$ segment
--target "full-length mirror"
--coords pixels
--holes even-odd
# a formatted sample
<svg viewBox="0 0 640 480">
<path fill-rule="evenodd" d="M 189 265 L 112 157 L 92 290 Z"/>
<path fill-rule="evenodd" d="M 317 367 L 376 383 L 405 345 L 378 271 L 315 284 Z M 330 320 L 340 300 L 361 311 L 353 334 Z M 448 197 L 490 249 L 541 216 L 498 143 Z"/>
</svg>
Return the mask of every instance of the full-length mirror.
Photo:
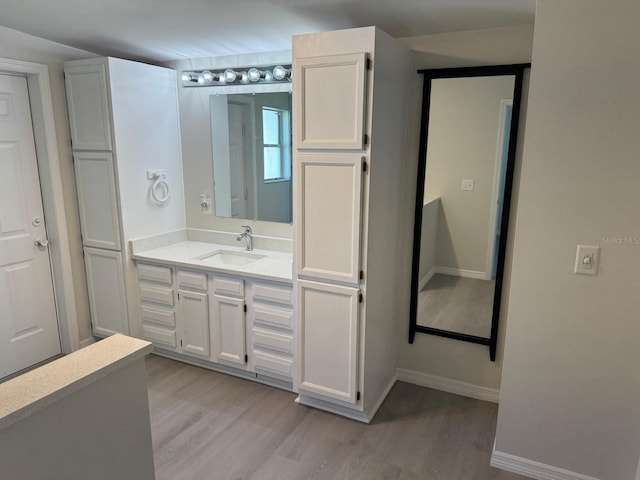
<svg viewBox="0 0 640 480">
<path fill-rule="evenodd" d="M 210 96 L 210 106 L 214 176 L 215 208 L 217 216 L 287 223 L 292 222 L 291 105 L 291 94 L 286 92 L 247 94 L 214 94 Z"/>
<path fill-rule="evenodd" d="M 416 206 L 414 241 L 410 343 L 417 331 L 488 345 L 492 361 L 495 353 L 513 168 L 523 70 L 525 65 L 507 66 L 421 71 L 424 75 L 423 113 Z"/>
</svg>

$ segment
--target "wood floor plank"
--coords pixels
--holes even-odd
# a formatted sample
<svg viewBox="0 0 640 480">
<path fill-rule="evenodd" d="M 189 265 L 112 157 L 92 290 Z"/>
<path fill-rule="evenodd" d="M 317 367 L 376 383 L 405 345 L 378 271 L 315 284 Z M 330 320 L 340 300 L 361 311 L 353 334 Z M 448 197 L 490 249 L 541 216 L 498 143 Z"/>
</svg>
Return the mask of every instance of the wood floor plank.
<svg viewBox="0 0 640 480">
<path fill-rule="evenodd" d="M 148 387 L 154 455 L 157 480 L 329 480 L 333 479 L 370 480 L 515 480 L 525 478 L 489 467 L 497 411 L 497 405 L 401 382 L 396 383 L 371 424 L 367 425 L 295 403 L 295 394 L 257 383 L 151 355 L 147 360 Z"/>
</svg>

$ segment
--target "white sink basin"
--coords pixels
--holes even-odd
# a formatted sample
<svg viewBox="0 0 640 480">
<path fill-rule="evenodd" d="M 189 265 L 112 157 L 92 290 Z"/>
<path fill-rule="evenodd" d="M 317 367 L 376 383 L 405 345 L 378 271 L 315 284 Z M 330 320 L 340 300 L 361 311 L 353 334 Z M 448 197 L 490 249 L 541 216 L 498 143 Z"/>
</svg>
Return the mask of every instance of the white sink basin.
<svg viewBox="0 0 640 480">
<path fill-rule="evenodd" d="M 194 258 L 199 260 L 203 260 L 213 264 L 216 263 L 234 266 L 244 266 L 266 257 L 263 255 L 255 254 L 248 252 L 233 251 L 221 250 L 217 250 Z"/>
</svg>

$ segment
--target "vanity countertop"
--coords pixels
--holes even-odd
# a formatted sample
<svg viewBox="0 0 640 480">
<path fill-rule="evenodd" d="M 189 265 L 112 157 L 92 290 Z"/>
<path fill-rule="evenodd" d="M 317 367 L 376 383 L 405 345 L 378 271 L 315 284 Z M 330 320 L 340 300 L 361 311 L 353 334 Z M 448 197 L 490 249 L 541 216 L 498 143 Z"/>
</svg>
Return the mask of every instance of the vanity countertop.
<svg viewBox="0 0 640 480">
<path fill-rule="evenodd" d="M 292 254 L 283 252 L 257 249 L 247 252 L 241 247 L 210 243 L 190 241 L 182 241 L 170 245 L 144 251 L 136 252 L 132 255 L 133 260 L 171 265 L 228 274 L 288 283 L 292 283 Z M 219 251 L 240 256 L 247 255 L 262 256 L 262 258 L 256 259 L 245 265 L 236 265 L 226 264 L 219 258 L 214 257 L 202 258 Z"/>
</svg>

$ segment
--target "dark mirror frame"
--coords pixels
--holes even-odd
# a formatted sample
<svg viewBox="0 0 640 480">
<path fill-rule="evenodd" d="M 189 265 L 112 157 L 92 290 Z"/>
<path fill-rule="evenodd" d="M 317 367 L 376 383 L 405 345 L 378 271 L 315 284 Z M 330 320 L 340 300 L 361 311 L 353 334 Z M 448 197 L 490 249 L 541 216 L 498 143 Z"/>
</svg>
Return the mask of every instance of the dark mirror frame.
<svg viewBox="0 0 640 480">
<path fill-rule="evenodd" d="M 414 233 L 411 290 L 409 344 L 414 342 L 416 332 L 430 334 L 489 346 L 491 361 L 495 361 L 496 354 L 505 254 L 507 241 L 514 169 L 518 131 L 524 70 L 532 64 L 513 64 L 506 65 L 437 69 L 422 69 L 417 72 L 423 75 L 423 93 L 416 198 L 414 222 Z M 431 84 L 434 79 L 495 76 L 505 76 L 506 74 L 515 76 L 510 132 L 505 180 L 501 230 L 499 245 L 490 338 L 486 338 L 417 325 L 417 313 L 420 251 L 426 167 L 426 160 L 431 92 Z"/>
</svg>

